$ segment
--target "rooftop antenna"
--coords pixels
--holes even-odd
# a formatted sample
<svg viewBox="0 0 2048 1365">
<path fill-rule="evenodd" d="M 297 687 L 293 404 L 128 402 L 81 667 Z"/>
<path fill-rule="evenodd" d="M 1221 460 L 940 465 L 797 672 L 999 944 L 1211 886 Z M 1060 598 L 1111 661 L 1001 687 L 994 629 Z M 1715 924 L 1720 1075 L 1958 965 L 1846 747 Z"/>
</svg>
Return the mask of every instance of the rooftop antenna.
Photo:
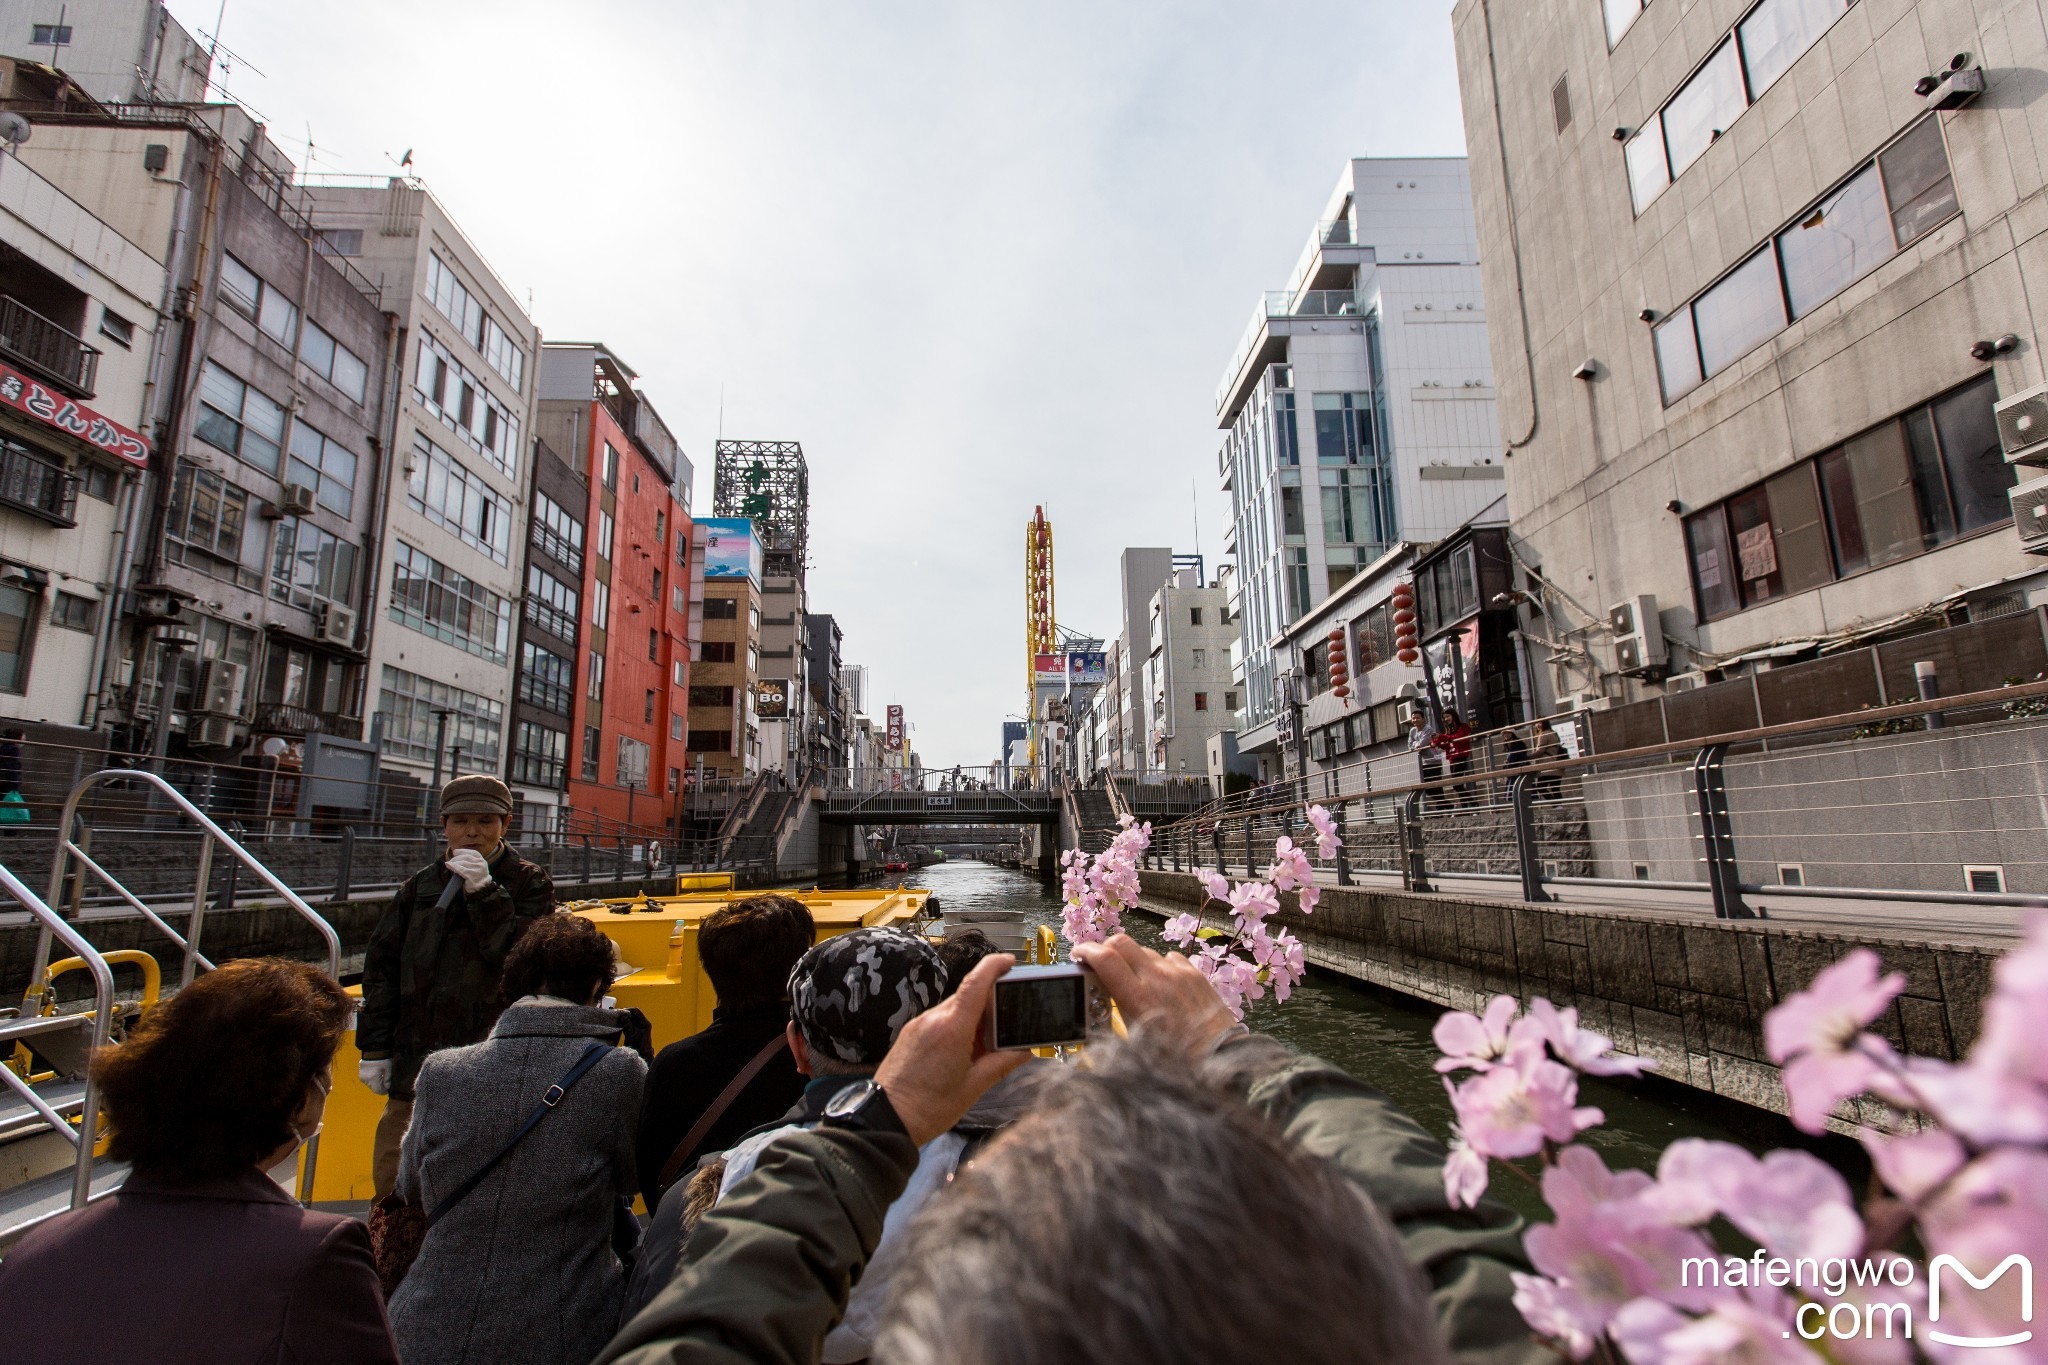
<svg viewBox="0 0 2048 1365">
<path fill-rule="evenodd" d="M 725 387 L 724 381 L 721 380 L 718 410 L 717 431 L 717 439 L 722 440 L 724 395 Z"/>
<path fill-rule="evenodd" d="M 1194 551 L 1197 557 L 1201 558 L 1201 548 L 1199 524 L 1199 499 L 1198 484 L 1195 479 L 1191 479 L 1191 502 L 1193 509 Z"/>
</svg>

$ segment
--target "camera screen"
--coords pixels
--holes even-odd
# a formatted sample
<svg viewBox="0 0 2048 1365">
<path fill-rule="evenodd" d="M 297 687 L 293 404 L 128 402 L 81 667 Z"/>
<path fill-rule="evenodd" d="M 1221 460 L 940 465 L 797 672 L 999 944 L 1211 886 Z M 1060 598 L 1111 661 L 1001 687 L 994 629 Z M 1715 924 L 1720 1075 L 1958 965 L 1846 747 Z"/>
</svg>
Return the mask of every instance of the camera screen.
<svg viewBox="0 0 2048 1365">
<path fill-rule="evenodd" d="M 1079 973 L 1013 981 L 998 980 L 995 989 L 996 1049 L 1012 1049 L 1082 1041 L 1087 1034 L 1086 981 Z"/>
</svg>

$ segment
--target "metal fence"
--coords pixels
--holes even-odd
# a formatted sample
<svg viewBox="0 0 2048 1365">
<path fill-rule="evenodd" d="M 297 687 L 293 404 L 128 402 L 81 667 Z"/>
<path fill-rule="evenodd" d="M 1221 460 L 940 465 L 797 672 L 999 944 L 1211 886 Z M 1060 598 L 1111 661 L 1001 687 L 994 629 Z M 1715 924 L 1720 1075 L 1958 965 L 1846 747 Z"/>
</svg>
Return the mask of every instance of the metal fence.
<svg viewBox="0 0 2048 1365">
<path fill-rule="evenodd" d="M 1297 780 L 1156 827 L 1149 866 L 1262 871 L 1278 834 L 1308 841 L 1305 807 L 1321 803 L 1339 823 L 1346 842 L 1336 864 L 1340 886 L 1365 873 L 1388 874 L 1420 892 L 1447 878 L 1512 884 L 1524 900 L 1544 903 L 1558 886 L 1704 893 L 1717 917 L 1750 917 L 1755 896 L 2048 908 L 2048 683 L 2033 683 L 1615 752 L 1481 768 L 1476 762 L 1441 777 L 1326 795 Z"/>
</svg>

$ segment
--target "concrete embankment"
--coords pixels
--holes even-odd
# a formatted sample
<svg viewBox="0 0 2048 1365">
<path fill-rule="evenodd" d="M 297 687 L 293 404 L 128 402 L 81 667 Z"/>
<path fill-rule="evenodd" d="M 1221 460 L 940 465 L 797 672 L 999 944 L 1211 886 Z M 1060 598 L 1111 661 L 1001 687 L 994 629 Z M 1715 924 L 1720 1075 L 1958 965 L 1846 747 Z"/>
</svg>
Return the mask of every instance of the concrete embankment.
<svg viewBox="0 0 2048 1365">
<path fill-rule="evenodd" d="M 1617 1049 L 1654 1059 L 1660 1076 L 1782 1115 L 1787 1109 L 1778 1069 L 1765 1058 L 1762 1019 L 1777 1002 L 1806 986 L 1816 973 L 1856 946 L 1869 947 L 1908 981 L 1905 992 L 1873 1027 L 1907 1053 L 1953 1061 L 1970 1047 L 1999 950 L 1991 947 L 1897 940 L 1778 927 L 1767 921 L 1676 921 L 1656 916 L 1361 888 L 1326 888 L 1313 915 L 1299 915 L 1289 894 L 1280 920 L 1302 939 L 1312 965 L 1442 1007 L 1477 1011 L 1494 995 L 1541 996 L 1579 1009 L 1582 1023 L 1613 1038 Z M 1146 870 L 1142 875 L 1147 909 L 1175 913 L 1197 905 L 1204 894 L 1191 874 Z M 1891 1122 L 1880 1106 L 1867 1103 L 1861 1119 L 1882 1128 Z"/>
</svg>

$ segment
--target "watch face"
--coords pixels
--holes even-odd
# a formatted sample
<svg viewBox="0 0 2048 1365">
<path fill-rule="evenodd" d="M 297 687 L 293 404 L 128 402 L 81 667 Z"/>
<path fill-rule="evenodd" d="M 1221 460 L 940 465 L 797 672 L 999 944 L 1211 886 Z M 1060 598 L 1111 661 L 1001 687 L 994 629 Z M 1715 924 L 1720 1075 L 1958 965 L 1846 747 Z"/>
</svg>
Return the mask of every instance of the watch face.
<svg viewBox="0 0 2048 1365">
<path fill-rule="evenodd" d="M 826 1104 L 823 1111 L 826 1118 L 843 1119 L 856 1113 L 880 1088 L 872 1078 L 862 1078 L 837 1092 Z"/>
</svg>

